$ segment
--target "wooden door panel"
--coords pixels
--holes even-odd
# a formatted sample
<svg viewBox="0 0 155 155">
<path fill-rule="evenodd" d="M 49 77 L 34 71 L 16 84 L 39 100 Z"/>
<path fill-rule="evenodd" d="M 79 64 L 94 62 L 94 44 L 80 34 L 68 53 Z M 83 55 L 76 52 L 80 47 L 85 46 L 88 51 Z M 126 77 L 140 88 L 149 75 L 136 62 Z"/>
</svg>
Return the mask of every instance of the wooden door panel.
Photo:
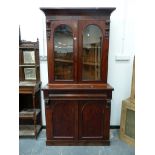
<svg viewBox="0 0 155 155">
<path fill-rule="evenodd" d="M 72 101 L 50 101 L 53 102 L 51 107 L 50 110 L 49 114 L 51 114 L 51 117 L 50 115 L 51 120 L 47 122 L 47 126 L 50 126 L 52 129 L 49 131 L 52 139 L 74 139 L 76 136 L 76 106 L 77 104 Z"/>
<path fill-rule="evenodd" d="M 104 103 L 103 105 L 102 101 L 82 101 L 79 106 L 79 137 L 82 139 L 97 139 L 95 138 L 103 139 L 104 123 Z"/>
</svg>

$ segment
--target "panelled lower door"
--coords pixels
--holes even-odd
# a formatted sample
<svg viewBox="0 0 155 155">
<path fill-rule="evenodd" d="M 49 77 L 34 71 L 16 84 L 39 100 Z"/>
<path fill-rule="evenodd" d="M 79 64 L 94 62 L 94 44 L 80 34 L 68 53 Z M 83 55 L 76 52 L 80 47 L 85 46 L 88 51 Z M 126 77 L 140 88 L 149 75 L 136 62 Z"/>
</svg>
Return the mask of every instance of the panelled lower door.
<svg viewBox="0 0 155 155">
<path fill-rule="evenodd" d="M 80 101 L 79 106 L 79 139 L 88 140 L 95 139 L 99 140 L 100 139 L 105 139 L 105 132 L 106 134 L 105 128 L 106 130 L 105 125 L 106 125 L 105 118 L 106 117 L 105 114 L 106 114 L 105 110 L 105 106 L 104 101 L 97 101 L 93 100 L 95 101 Z"/>
<path fill-rule="evenodd" d="M 47 136 L 47 140 L 72 140 L 76 139 L 77 135 L 76 136 L 77 130 L 77 124 L 76 120 L 77 112 L 77 102 L 72 100 L 73 101 L 65 100 L 59 100 L 57 101 L 49 101 L 49 107 L 46 107 L 46 118 Z"/>
</svg>

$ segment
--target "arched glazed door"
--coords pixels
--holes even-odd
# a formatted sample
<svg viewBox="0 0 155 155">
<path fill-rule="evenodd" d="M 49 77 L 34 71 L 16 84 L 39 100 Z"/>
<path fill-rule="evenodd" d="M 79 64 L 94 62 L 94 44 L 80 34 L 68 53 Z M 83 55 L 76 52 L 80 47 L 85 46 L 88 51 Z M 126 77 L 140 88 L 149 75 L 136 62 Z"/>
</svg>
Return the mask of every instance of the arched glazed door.
<svg viewBox="0 0 155 155">
<path fill-rule="evenodd" d="M 80 78 L 79 78 L 81 82 L 85 82 L 96 81 L 94 82 L 101 81 L 106 81 L 103 76 L 104 73 L 102 73 L 107 71 L 105 64 L 106 66 L 106 53 L 105 46 L 106 48 L 104 36 L 105 36 L 105 29 L 104 31 L 105 26 L 105 22 L 103 21 L 99 21 L 93 20 L 95 21 L 91 21 L 87 20 L 89 21 L 79 21 L 79 51 L 80 65 L 79 70 L 80 68 L 79 75 Z"/>
<path fill-rule="evenodd" d="M 50 70 L 49 79 L 52 82 L 62 82 L 66 81 L 68 82 L 72 82 L 76 81 L 76 73 L 77 75 L 76 66 L 76 59 L 75 61 L 77 46 L 77 34 L 76 36 L 77 30 L 77 23 L 73 21 L 53 21 L 52 23 L 51 21 L 52 31 L 49 43 L 47 44 L 50 46 L 49 50 L 50 55 L 48 57 L 49 68 L 48 69 Z"/>
</svg>

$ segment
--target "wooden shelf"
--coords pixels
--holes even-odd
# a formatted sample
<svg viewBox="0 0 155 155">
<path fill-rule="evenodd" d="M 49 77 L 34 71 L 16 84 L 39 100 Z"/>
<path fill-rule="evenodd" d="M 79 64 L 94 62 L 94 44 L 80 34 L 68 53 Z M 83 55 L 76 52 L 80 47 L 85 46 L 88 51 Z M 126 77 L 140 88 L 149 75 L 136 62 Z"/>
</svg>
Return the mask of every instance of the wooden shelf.
<svg viewBox="0 0 155 155">
<path fill-rule="evenodd" d="M 55 59 L 55 62 L 60 62 L 69 63 L 73 63 L 73 61 L 71 60 L 59 59 Z"/>
<path fill-rule="evenodd" d="M 84 62 L 83 65 L 87 65 L 94 66 L 99 66 L 100 64 L 99 63 L 89 62 Z"/>
<path fill-rule="evenodd" d="M 26 64 L 22 65 L 19 65 L 19 67 L 39 67 L 39 65 L 31 64 Z"/>
<path fill-rule="evenodd" d="M 20 125 L 19 128 L 19 136 L 35 136 L 34 125 Z M 36 125 L 37 133 L 41 130 L 41 125 Z"/>
<path fill-rule="evenodd" d="M 25 109 L 19 112 L 19 118 L 22 119 L 32 119 L 39 114 L 41 110 L 39 109 Z M 35 113 L 36 113 L 36 114 L 35 115 Z"/>
<path fill-rule="evenodd" d="M 34 86 L 32 87 L 36 86 L 37 82 L 35 81 L 20 81 L 19 84 L 19 86 Z"/>
</svg>

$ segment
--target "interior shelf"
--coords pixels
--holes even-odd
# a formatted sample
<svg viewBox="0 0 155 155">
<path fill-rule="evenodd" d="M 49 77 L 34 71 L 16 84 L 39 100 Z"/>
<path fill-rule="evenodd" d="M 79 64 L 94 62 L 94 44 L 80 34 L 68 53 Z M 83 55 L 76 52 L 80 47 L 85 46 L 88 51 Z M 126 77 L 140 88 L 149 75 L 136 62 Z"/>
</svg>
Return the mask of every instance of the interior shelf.
<svg viewBox="0 0 155 155">
<path fill-rule="evenodd" d="M 34 125 L 20 125 L 19 128 L 19 136 L 35 136 Z M 41 127 L 41 125 L 36 125 L 37 133 L 40 131 Z"/>
<path fill-rule="evenodd" d="M 35 115 L 36 117 L 40 112 L 42 110 L 38 109 L 25 109 L 21 111 L 20 110 L 19 115 L 20 120 L 22 118 L 26 118 L 24 119 L 29 118 L 34 118 Z M 36 115 L 35 114 L 36 112 Z"/>
<path fill-rule="evenodd" d="M 83 65 L 87 65 L 94 66 L 99 66 L 100 64 L 99 63 L 89 62 L 84 62 Z"/>
<path fill-rule="evenodd" d="M 72 60 L 62 59 L 55 59 L 55 62 L 60 62 L 69 63 L 73 63 L 73 61 Z"/>
</svg>

